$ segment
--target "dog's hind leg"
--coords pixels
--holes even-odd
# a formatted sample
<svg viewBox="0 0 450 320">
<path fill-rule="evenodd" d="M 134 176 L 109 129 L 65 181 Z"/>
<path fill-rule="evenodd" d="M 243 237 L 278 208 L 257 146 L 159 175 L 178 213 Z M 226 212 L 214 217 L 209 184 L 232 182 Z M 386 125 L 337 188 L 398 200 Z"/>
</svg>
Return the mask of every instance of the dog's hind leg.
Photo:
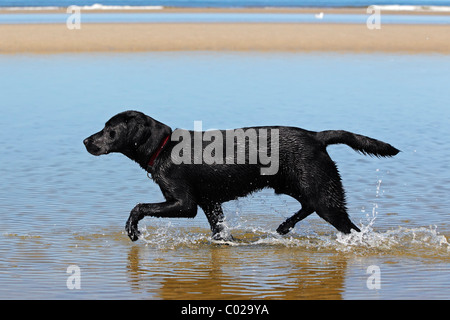
<svg viewBox="0 0 450 320">
<path fill-rule="evenodd" d="M 359 232 L 360 230 L 350 219 L 346 211 L 338 208 L 321 208 L 317 210 L 319 216 L 332 225 L 339 231 L 346 234 L 350 234 L 351 228 Z"/>
<path fill-rule="evenodd" d="M 289 218 L 278 227 L 276 231 L 280 234 L 283 235 L 287 233 L 294 228 L 295 224 L 308 216 L 312 213 L 314 212 L 314 210 L 308 207 L 302 207 L 301 211 L 300 209 L 296 214 Z"/>
<path fill-rule="evenodd" d="M 319 166 L 313 169 L 312 172 L 316 177 L 314 183 L 313 190 L 317 190 L 317 193 L 313 196 L 311 198 L 315 211 L 319 216 L 332 225 L 339 231 L 349 235 L 351 228 L 359 232 L 361 230 L 354 224 L 350 221 L 347 211 L 345 197 L 345 193 L 339 173 L 336 165 L 331 159 L 327 153 L 322 153 L 320 158 Z"/>
<path fill-rule="evenodd" d="M 204 212 L 210 225 L 212 233 L 212 239 L 217 240 L 232 241 L 233 238 L 226 229 L 224 222 L 225 217 L 224 216 L 221 204 L 219 203 L 210 203 L 201 205 L 200 206 Z"/>
<path fill-rule="evenodd" d="M 353 224 L 348 215 L 345 202 L 345 194 L 340 179 L 333 179 L 323 185 L 315 206 L 315 210 L 319 216 L 332 225 L 339 231 L 349 235 L 351 228 L 359 232 L 361 230 L 354 224 Z"/>
</svg>

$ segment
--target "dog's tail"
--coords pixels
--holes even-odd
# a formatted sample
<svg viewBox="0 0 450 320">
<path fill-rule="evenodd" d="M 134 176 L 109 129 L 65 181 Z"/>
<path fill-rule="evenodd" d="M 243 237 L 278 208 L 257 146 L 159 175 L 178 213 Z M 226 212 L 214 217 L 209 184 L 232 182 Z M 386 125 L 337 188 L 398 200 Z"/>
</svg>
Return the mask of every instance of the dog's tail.
<svg viewBox="0 0 450 320">
<path fill-rule="evenodd" d="M 364 136 L 341 130 L 326 130 L 328 131 L 316 132 L 316 138 L 327 146 L 334 144 L 345 144 L 349 146 L 356 151 L 361 153 L 365 155 L 373 155 L 379 157 L 389 157 L 394 156 L 401 151 L 387 143 L 371 138 Z"/>
</svg>

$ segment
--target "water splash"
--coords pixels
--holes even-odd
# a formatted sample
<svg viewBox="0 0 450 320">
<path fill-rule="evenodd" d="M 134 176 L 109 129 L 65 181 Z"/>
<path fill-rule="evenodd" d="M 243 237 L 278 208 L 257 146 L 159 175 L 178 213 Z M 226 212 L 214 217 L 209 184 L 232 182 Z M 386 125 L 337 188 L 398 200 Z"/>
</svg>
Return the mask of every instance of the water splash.
<svg viewBox="0 0 450 320">
<path fill-rule="evenodd" d="M 447 238 L 439 233 L 436 226 L 408 228 L 402 227 L 385 231 L 375 230 L 375 225 L 379 212 L 378 200 L 373 201 L 371 213 L 366 214 L 366 221 L 360 221 L 359 225 L 361 232 L 353 231 L 349 234 L 345 234 L 329 229 L 325 231 L 321 228 L 316 228 L 311 225 L 306 228 L 296 228 L 287 235 L 282 236 L 278 234 L 273 227 L 268 225 L 260 226 L 261 219 L 253 219 L 254 215 L 243 215 L 240 201 L 235 204 L 235 208 L 226 214 L 225 233 L 234 237 L 233 241 L 212 240 L 210 230 L 206 228 L 198 228 L 187 225 L 180 225 L 169 222 L 162 226 L 143 227 L 141 238 L 148 246 L 152 246 L 162 249 L 175 249 L 181 247 L 192 247 L 217 245 L 238 246 L 255 246 L 296 247 L 314 251 L 346 253 L 363 256 L 368 255 L 400 255 L 438 257 L 450 258 L 450 245 Z M 382 179 L 377 180 L 375 198 L 379 199 L 383 192 L 381 187 Z"/>
<path fill-rule="evenodd" d="M 408 228 L 400 227 L 396 229 L 383 232 L 376 232 L 370 227 L 363 228 L 360 233 L 353 232 L 347 235 L 342 234 L 338 234 L 336 240 L 336 250 L 344 252 L 352 252 L 355 250 L 360 253 L 367 254 L 386 254 L 437 257 L 450 257 L 450 245 L 446 237 L 438 233 L 436 225 L 428 227 Z"/>
<path fill-rule="evenodd" d="M 208 243 L 210 242 L 210 233 L 205 230 L 197 230 L 194 228 L 190 228 L 175 226 L 170 222 L 164 226 L 152 227 L 143 226 L 138 229 L 141 233 L 139 239 L 142 240 L 148 246 L 156 247 L 160 249 L 175 249 L 181 247 L 193 247 Z"/>
<path fill-rule="evenodd" d="M 173 226 L 169 223 L 162 227 L 141 227 L 141 238 L 147 246 L 155 247 L 162 250 L 174 250 L 180 248 L 195 248 L 207 246 L 225 245 L 235 247 L 244 246 L 265 247 L 270 246 L 284 248 L 300 248 L 314 252 L 342 253 L 360 256 L 385 255 L 431 257 L 450 258 L 450 244 L 445 236 L 439 233 L 436 226 L 412 228 L 399 227 L 395 229 L 384 231 L 375 231 L 373 227 L 374 218 L 366 225 L 361 225 L 361 232 L 353 231 L 349 234 L 335 233 L 317 233 L 309 235 L 300 234 L 295 231 L 286 236 L 280 236 L 275 231 L 260 227 L 251 226 L 238 228 L 232 227 L 228 230 L 234 235 L 234 241 L 219 241 L 212 239 L 210 231 L 204 228 L 194 228 Z"/>
<path fill-rule="evenodd" d="M 450 252 L 450 245 L 447 239 L 444 235 L 440 235 L 436 226 L 412 228 L 399 227 L 396 229 L 385 231 L 375 231 L 374 226 L 379 213 L 378 201 L 373 203 L 372 215 L 366 214 L 367 224 L 360 223 L 361 232 L 357 232 L 353 231 L 349 234 L 337 233 L 336 240 L 336 250 L 346 252 L 351 252 L 355 250 L 359 253 L 368 254 L 410 254 L 414 255 L 418 254 L 425 255 L 442 255 L 447 256 Z M 376 187 L 376 192 L 375 196 L 377 200 L 382 192 L 381 188 L 382 180 L 378 179 Z"/>
</svg>

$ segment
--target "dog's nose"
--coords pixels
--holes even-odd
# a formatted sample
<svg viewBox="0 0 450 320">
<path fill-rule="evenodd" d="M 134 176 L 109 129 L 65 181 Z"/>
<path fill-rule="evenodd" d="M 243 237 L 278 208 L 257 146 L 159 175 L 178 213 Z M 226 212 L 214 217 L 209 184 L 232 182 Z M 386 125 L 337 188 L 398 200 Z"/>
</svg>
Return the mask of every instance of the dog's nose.
<svg viewBox="0 0 450 320">
<path fill-rule="evenodd" d="M 89 138 L 87 138 L 83 140 L 84 145 L 87 146 L 89 142 Z"/>
</svg>

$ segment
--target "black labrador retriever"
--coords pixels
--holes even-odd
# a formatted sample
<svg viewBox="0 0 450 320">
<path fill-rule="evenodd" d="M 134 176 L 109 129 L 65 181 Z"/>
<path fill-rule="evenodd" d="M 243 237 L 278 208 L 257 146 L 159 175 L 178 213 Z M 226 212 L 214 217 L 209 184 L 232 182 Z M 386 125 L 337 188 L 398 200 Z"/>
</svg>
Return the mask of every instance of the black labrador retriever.
<svg viewBox="0 0 450 320">
<path fill-rule="evenodd" d="M 138 222 L 146 216 L 192 218 L 196 216 L 198 205 L 203 210 L 210 224 L 212 232 L 212 240 L 232 240 L 231 236 L 224 231 L 222 203 L 245 196 L 255 191 L 268 187 L 273 188 L 276 194 L 286 194 L 301 202 L 301 209 L 277 228 L 278 234 L 286 234 L 301 220 L 315 212 L 339 231 L 348 234 L 352 228 L 359 232 L 359 228 L 352 223 L 347 214 L 344 191 L 337 168 L 326 151 L 327 146 L 333 144 L 345 144 L 359 152 L 380 157 L 394 156 L 400 151 L 389 144 L 371 138 L 345 131 L 333 130 L 318 132 L 309 131 L 294 127 L 279 126 L 242 128 L 234 130 L 192 131 L 177 129 L 173 131 L 170 127 L 140 112 L 134 111 L 126 111 L 116 115 L 106 122 L 104 129 L 85 139 L 84 144 L 89 152 L 96 156 L 113 152 L 120 152 L 136 162 L 151 175 L 153 180 L 158 184 L 166 201 L 159 203 L 142 203 L 135 206 L 126 223 L 126 231 L 132 242 L 139 238 Z"/>
</svg>

